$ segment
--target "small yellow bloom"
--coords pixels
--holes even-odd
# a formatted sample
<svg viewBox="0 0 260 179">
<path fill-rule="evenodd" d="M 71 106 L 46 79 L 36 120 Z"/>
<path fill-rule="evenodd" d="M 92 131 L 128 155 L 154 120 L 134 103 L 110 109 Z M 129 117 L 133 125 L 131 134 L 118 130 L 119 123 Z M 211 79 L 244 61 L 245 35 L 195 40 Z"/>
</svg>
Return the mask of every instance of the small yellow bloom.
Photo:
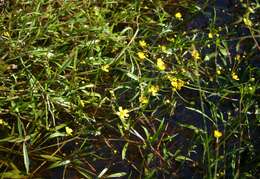
<svg viewBox="0 0 260 179">
<path fill-rule="evenodd" d="M 236 55 L 235 59 L 236 61 L 240 61 L 241 60 L 241 56 L 239 54 L 237 55 Z"/>
<path fill-rule="evenodd" d="M 208 33 L 208 38 L 212 39 L 213 38 L 213 34 L 212 33 Z"/>
<path fill-rule="evenodd" d="M 220 75 L 221 74 L 221 70 L 219 69 L 216 70 L 217 75 Z"/>
<path fill-rule="evenodd" d="M 157 85 L 151 85 L 149 89 L 148 88 L 148 92 L 152 94 L 152 96 L 156 96 L 158 91 L 159 91 L 159 86 Z"/>
<path fill-rule="evenodd" d="M 139 97 L 139 102 L 142 104 L 148 104 L 149 101 L 148 98 L 142 95 Z"/>
<path fill-rule="evenodd" d="M 168 99 L 164 102 L 167 104 L 171 103 L 172 102 Z"/>
<path fill-rule="evenodd" d="M 67 135 L 72 135 L 73 130 L 69 127 L 65 127 L 65 132 L 66 130 Z"/>
<path fill-rule="evenodd" d="M 249 18 L 245 17 L 244 16 L 243 20 L 246 26 L 252 27 L 250 26 L 252 26 L 252 22 Z"/>
<path fill-rule="evenodd" d="M 169 77 L 170 82 L 171 80 L 172 89 L 173 91 L 180 90 L 185 84 L 185 82 L 183 80 L 175 78 L 176 77 Z"/>
<path fill-rule="evenodd" d="M 200 59 L 200 55 L 198 51 L 195 49 L 193 49 L 191 54 L 192 56 L 195 60 L 199 60 Z"/>
<path fill-rule="evenodd" d="M 175 15 L 175 18 L 179 20 L 182 20 L 182 14 L 179 12 L 178 11 Z"/>
<path fill-rule="evenodd" d="M 101 68 L 101 70 L 105 72 L 109 72 L 109 69 L 110 67 L 107 63 L 106 65 L 102 65 Z"/>
<path fill-rule="evenodd" d="M 138 52 L 137 54 L 140 59 L 143 60 L 147 57 L 146 56 L 144 52 Z"/>
<path fill-rule="evenodd" d="M 147 43 L 143 40 L 140 40 L 139 43 L 139 45 L 143 48 L 147 47 Z"/>
<path fill-rule="evenodd" d="M 236 80 L 240 80 L 239 79 L 238 75 L 234 72 L 232 72 L 231 75 L 232 79 Z"/>
<path fill-rule="evenodd" d="M 159 45 L 159 47 L 160 47 L 162 52 L 165 53 L 167 53 L 168 52 L 166 46 L 164 45 Z"/>
<path fill-rule="evenodd" d="M 214 130 L 214 137 L 218 139 L 219 138 L 222 136 L 222 132 L 218 131 L 219 130 Z"/>
<path fill-rule="evenodd" d="M 80 100 L 80 104 L 83 108 L 85 105 L 84 100 Z"/>
<path fill-rule="evenodd" d="M 119 116 L 120 119 L 124 120 L 124 119 L 129 117 L 129 113 L 128 115 L 129 111 L 127 109 L 123 109 L 120 105 L 119 110 L 119 111 L 115 113 Z"/>
<path fill-rule="evenodd" d="M 2 119 L 0 119 L 0 125 L 4 124 L 4 120 Z"/>
<path fill-rule="evenodd" d="M 157 61 L 157 66 L 159 70 L 164 71 L 166 69 L 166 65 L 165 64 L 161 58 L 158 58 Z"/>
</svg>

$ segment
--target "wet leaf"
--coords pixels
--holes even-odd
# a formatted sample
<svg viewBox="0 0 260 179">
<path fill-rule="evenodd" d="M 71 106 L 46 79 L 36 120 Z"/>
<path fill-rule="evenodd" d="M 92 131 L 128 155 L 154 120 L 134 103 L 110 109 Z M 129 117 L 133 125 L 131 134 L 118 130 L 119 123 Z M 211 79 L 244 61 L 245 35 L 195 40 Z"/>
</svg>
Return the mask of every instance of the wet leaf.
<svg viewBox="0 0 260 179">
<path fill-rule="evenodd" d="M 128 173 L 122 172 L 118 173 L 117 173 L 106 176 L 106 178 L 113 178 L 122 177 L 126 175 Z"/>
<path fill-rule="evenodd" d="M 30 165 L 29 161 L 29 157 L 27 149 L 25 142 L 23 144 L 23 150 L 24 164 L 26 169 L 26 173 L 29 174 L 29 165 Z"/>
</svg>

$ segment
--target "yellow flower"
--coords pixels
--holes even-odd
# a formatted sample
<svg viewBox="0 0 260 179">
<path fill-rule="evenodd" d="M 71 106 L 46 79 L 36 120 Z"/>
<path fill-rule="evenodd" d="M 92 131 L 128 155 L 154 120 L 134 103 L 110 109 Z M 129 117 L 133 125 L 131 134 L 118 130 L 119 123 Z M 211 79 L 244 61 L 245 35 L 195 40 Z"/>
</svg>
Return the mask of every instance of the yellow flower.
<svg viewBox="0 0 260 179">
<path fill-rule="evenodd" d="M 175 15 L 175 18 L 179 20 L 182 20 L 182 14 L 179 12 L 178 11 Z"/>
<path fill-rule="evenodd" d="M 128 115 L 129 111 L 127 109 L 123 109 L 120 105 L 119 110 L 119 111 L 115 113 L 119 116 L 119 118 L 123 120 L 124 119 L 129 117 L 129 113 Z"/>
<path fill-rule="evenodd" d="M 1 34 L 6 37 L 10 37 L 10 35 L 8 31 L 6 31 Z"/>
<path fill-rule="evenodd" d="M 234 72 L 232 72 L 231 75 L 232 79 L 236 80 L 240 80 L 239 79 L 238 75 Z"/>
<path fill-rule="evenodd" d="M 241 60 L 241 56 L 239 54 L 237 55 L 236 55 L 235 59 L 236 61 L 240 61 Z"/>
<path fill-rule="evenodd" d="M 200 59 L 200 55 L 198 51 L 195 49 L 194 48 L 191 54 L 192 56 L 195 60 L 199 60 Z"/>
<path fill-rule="evenodd" d="M 173 91 L 180 90 L 185 84 L 185 82 L 183 80 L 175 78 L 176 77 L 169 77 L 170 82 L 171 80 L 172 89 Z"/>
<path fill-rule="evenodd" d="M 164 45 L 159 45 L 159 46 L 161 49 L 163 53 L 167 53 L 168 52 L 166 46 Z"/>
<path fill-rule="evenodd" d="M 139 97 L 139 102 L 142 104 L 148 104 L 149 101 L 148 98 L 142 95 Z"/>
<path fill-rule="evenodd" d="M 246 26 L 252 27 L 250 26 L 252 26 L 252 22 L 249 18 L 245 17 L 244 16 L 243 20 Z"/>
<path fill-rule="evenodd" d="M 211 39 L 213 38 L 213 34 L 212 33 L 208 33 L 208 38 L 212 38 Z"/>
<path fill-rule="evenodd" d="M 165 64 L 161 58 L 158 58 L 157 61 L 157 66 L 159 70 L 164 71 L 166 69 L 166 65 Z"/>
<path fill-rule="evenodd" d="M 73 130 L 69 127 L 65 127 L 65 132 L 66 130 L 67 135 L 72 135 Z"/>
<path fill-rule="evenodd" d="M 106 65 L 102 65 L 101 68 L 101 70 L 105 72 L 109 72 L 109 67 L 110 67 L 107 63 Z"/>
<path fill-rule="evenodd" d="M 219 130 L 214 130 L 214 137 L 218 139 L 219 138 L 222 136 L 222 132 L 218 131 Z"/>
<path fill-rule="evenodd" d="M 216 70 L 217 75 L 220 75 L 221 74 L 221 70 L 219 69 Z"/>
<path fill-rule="evenodd" d="M 143 60 L 147 57 L 146 56 L 144 52 L 138 52 L 137 54 L 140 59 Z"/>
<path fill-rule="evenodd" d="M 156 85 L 151 85 L 149 89 L 148 88 L 148 92 L 152 94 L 152 96 L 156 96 L 158 91 L 159 91 L 159 86 L 158 85 L 154 86 Z"/>
<path fill-rule="evenodd" d="M 139 45 L 143 48 L 147 47 L 147 45 L 145 41 L 144 40 L 140 40 L 139 43 Z"/>
</svg>

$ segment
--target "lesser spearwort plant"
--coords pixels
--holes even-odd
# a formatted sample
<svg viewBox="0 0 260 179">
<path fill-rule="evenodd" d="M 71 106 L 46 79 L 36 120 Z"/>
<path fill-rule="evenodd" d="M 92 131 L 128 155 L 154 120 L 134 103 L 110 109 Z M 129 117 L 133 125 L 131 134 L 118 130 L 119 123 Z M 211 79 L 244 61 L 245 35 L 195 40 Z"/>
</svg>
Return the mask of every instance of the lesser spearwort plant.
<svg viewBox="0 0 260 179">
<path fill-rule="evenodd" d="M 259 68 L 260 34 L 259 14 L 260 2 L 256 0 L 233 0 L 222 4 L 218 1 L 191 1 L 187 0 L 177 1 L 151 1 L 93 0 L 71 1 L 14 0 L 0 2 L 0 144 L 0 178 L 161 178 L 186 178 L 192 176 L 196 178 L 259 178 L 260 147 L 259 128 L 260 124 L 259 95 L 259 82 L 260 72 Z"/>
</svg>

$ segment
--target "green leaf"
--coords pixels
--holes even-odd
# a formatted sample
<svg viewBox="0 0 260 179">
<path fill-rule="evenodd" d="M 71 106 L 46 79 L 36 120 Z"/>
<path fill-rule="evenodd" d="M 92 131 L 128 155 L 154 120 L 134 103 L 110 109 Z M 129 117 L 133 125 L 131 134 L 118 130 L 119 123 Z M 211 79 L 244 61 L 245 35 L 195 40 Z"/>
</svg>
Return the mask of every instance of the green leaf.
<svg viewBox="0 0 260 179">
<path fill-rule="evenodd" d="M 60 161 L 61 159 L 61 158 L 50 155 L 40 155 L 41 157 L 49 161 Z"/>
<path fill-rule="evenodd" d="M 113 174 L 107 176 L 106 178 L 113 178 L 122 177 L 126 175 L 128 173 L 122 172 Z"/>
<path fill-rule="evenodd" d="M 29 174 L 29 167 L 30 163 L 29 162 L 29 158 L 27 148 L 25 142 L 23 144 L 23 150 L 24 164 L 26 169 L 26 173 Z"/>
<path fill-rule="evenodd" d="M 101 178 L 108 170 L 108 168 L 104 168 L 100 173 L 98 176 L 98 178 Z"/>
<path fill-rule="evenodd" d="M 64 133 L 58 132 L 58 131 L 54 133 L 49 136 L 50 139 L 53 138 L 59 137 L 63 137 L 67 135 Z"/>
<path fill-rule="evenodd" d="M 161 122 L 159 127 L 155 134 L 153 135 L 151 139 L 151 143 L 155 142 L 158 138 L 161 133 L 161 132 L 163 128 L 164 122 L 164 118 Z"/>
<path fill-rule="evenodd" d="M 126 152 L 128 147 L 128 143 L 126 143 L 123 148 L 122 151 L 122 160 L 124 160 L 126 155 Z"/>
<path fill-rule="evenodd" d="M 185 156 L 178 156 L 174 159 L 177 161 L 188 161 L 193 162 L 193 160 Z"/>
<path fill-rule="evenodd" d="M 12 171 L 8 171 L 6 172 L 0 173 L 1 178 L 4 179 L 8 178 L 9 179 L 18 179 L 25 178 L 27 177 L 21 174 L 19 174 L 21 173 L 15 170 L 10 170 Z"/>
<path fill-rule="evenodd" d="M 128 72 L 127 75 L 129 77 L 134 80 L 139 81 L 139 80 L 138 76 L 137 76 L 132 73 Z"/>
<path fill-rule="evenodd" d="M 55 168 L 62 166 L 68 165 L 68 164 L 72 162 L 69 160 L 65 160 L 63 161 L 58 161 L 49 166 L 48 169 Z"/>
</svg>

